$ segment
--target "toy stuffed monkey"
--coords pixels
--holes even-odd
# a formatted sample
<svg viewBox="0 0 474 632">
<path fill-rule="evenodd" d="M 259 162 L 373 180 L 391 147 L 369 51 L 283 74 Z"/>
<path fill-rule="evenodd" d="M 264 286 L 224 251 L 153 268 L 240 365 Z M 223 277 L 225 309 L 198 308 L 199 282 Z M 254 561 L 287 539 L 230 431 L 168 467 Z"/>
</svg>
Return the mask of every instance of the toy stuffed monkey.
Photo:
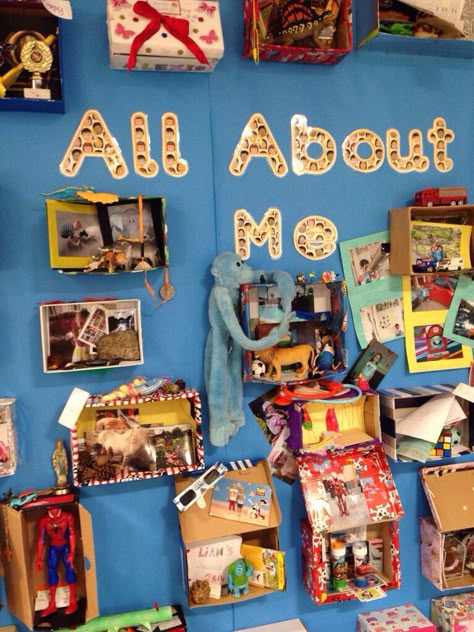
<svg viewBox="0 0 474 632">
<path fill-rule="evenodd" d="M 276 344 L 288 333 L 288 326 L 293 314 L 291 307 L 295 292 L 294 282 L 288 272 L 280 271 L 254 270 L 243 262 L 239 256 L 231 252 L 223 252 L 214 259 L 211 270 L 215 280 L 209 299 L 209 317 L 211 328 L 207 341 L 205 353 L 205 375 L 210 418 L 210 441 L 215 446 L 224 446 L 245 422 L 245 418 L 242 406 L 242 350 L 259 350 Z M 275 282 L 281 292 L 283 315 L 281 322 L 265 338 L 254 340 L 247 337 L 241 327 L 238 314 L 241 284 L 260 283 L 263 277 L 267 283 Z"/>
</svg>

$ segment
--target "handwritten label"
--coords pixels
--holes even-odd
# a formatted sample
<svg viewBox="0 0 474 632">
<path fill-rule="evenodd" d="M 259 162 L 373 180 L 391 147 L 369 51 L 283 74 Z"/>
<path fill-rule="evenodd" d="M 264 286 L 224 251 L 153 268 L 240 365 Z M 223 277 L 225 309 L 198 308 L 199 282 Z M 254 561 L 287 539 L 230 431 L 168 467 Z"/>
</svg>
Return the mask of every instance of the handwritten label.
<svg viewBox="0 0 474 632">
<path fill-rule="evenodd" d="M 42 0 L 43 5 L 50 13 L 59 18 L 68 19 L 72 19 L 72 8 L 69 0 Z"/>
</svg>

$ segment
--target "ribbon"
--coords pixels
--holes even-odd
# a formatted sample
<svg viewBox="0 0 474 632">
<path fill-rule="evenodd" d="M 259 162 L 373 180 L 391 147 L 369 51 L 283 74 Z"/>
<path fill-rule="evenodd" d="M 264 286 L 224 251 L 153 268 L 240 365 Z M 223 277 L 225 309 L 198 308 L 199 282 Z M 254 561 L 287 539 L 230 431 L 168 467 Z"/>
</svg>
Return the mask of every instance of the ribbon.
<svg viewBox="0 0 474 632">
<path fill-rule="evenodd" d="M 209 65 L 209 61 L 204 53 L 197 43 L 188 35 L 189 31 L 189 21 L 184 19 L 162 14 L 150 5 L 145 0 L 138 0 L 133 6 L 134 12 L 140 16 L 149 19 L 150 21 L 143 31 L 136 36 L 131 45 L 128 60 L 127 69 L 130 70 L 135 67 L 137 54 L 143 44 L 160 30 L 161 24 L 174 37 L 184 44 L 188 49 L 201 63 Z"/>
</svg>

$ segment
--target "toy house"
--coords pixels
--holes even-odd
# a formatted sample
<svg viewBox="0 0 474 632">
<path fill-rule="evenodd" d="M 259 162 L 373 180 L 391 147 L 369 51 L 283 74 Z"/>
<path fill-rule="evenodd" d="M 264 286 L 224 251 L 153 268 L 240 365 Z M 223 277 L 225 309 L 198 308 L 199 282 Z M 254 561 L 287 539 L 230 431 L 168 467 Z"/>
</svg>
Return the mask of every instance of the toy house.
<svg viewBox="0 0 474 632">
<path fill-rule="evenodd" d="M 64 112 L 62 76 L 61 47 L 60 20 L 51 13 L 40 0 L 30 0 L 20 3 L 10 0 L 1 0 L 0 5 L 0 39 L 3 51 L 0 72 L 0 110 L 46 112 L 60 113 Z"/>
<path fill-rule="evenodd" d="M 376 548 L 379 553 L 378 568 L 370 566 L 384 582 L 383 589 L 400 588 L 399 528 L 398 521 L 403 515 L 403 509 L 380 441 L 374 440 L 363 444 L 321 454 L 303 455 L 298 458 L 299 475 L 308 517 L 301 521 L 301 528 L 303 564 L 303 584 L 316 605 L 357 598 L 354 591 L 343 590 L 339 591 L 334 587 L 329 558 L 331 538 L 337 537 L 346 543 L 346 560 L 350 558 L 351 534 L 359 527 L 365 527 L 365 537 L 370 556 Z M 349 575 L 352 569 L 346 568 Z"/>
<path fill-rule="evenodd" d="M 188 605 L 192 608 L 196 607 L 226 605 L 236 603 L 236 599 L 227 589 L 227 572 L 230 564 L 236 559 L 242 556 L 241 548 L 242 544 L 278 551 L 279 547 L 279 525 L 281 521 L 281 512 L 267 461 L 260 461 L 252 466 L 228 471 L 214 489 L 208 489 L 202 497 L 203 502 L 192 504 L 187 510 L 180 512 L 179 519 L 182 547 L 183 582 L 188 599 Z M 214 501 L 212 497 L 215 489 L 222 494 L 225 487 L 234 485 L 238 487 L 239 484 L 265 488 L 271 497 L 267 511 L 265 523 L 261 520 L 247 522 L 240 519 L 237 513 L 230 513 L 220 517 L 209 512 Z M 203 603 L 193 602 L 191 588 L 196 580 L 209 582 L 211 589 L 210 598 Z M 249 581 L 248 593 L 240 595 L 238 602 L 263 596 L 277 591 L 273 588 L 266 587 Z M 189 476 L 179 475 L 175 477 L 175 493 L 179 494 L 189 486 L 192 481 Z M 249 504 L 247 499 L 242 510 L 248 512 Z"/>
<path fill-rule="evenodd" d="M 298 3 L 291 0 L 277 3 L 266 0 L 244 0 L 244 14 L 245 36 L 243 58 L 253 58 L 255 62 L 262 61 L 331 65 L 338 64 L 352 49 L 352 37 L 351 0 L 344 0 L 340 3 L 329 2 L 324 5 L 327 13 L 332 13 L 331 19 L 321 19 L 321 16 L 304 16 L 303 10 L 298 14 Z M 285 18 L 294 5 L 294 15 L 300 16 L 300 21 Z M 311 23 L 311 17 L 315 20 Z"/>
<path fill-rule="evenodd" d="M 474 586 L 474 580 L 472 572 L 474 568 L 474 513 L 470 503 L 474 474 L 474 467 L 471 463 L 459 464 L 420 468 L 420 473 L 422 484 L 433 516 L 424 516 L 420 518 L 421 562 L 422 574 L 440 590 L 444 591 L 456 588 L 470 588 Z"/>
<path fill-rule="evenodd" d="M 74 486 L 81 487 L 153 478 L 201 469 L 204 465 L 204 452 L 201 428 L 201 400 L 198 392 L 191 388 L 178 389 L 174 392 L 166 391 L 166 384 L 148 395 L 116 393 L 109 396 L 93 395 L 88 398 L 85 405 L 78 415 L 74 427 L 71 431 L 71 449 Z"/>
<path fill-rule="evenodd" d="M 472 229 L 474 218 L 474 205 L 467 204 L 460 206 L 413 206 L 391 209 L 389 214 L 390 224 L 390 240 L 391 244 L 390 267 L 391 273 L 397 275 L 410 275 L 414 273 L 433 273 L 441 269 L 445 272 L 458 272 L 464 269 L 470 269 L 471 265 L 473 248 L 472 243 L 473 238 Z M 441 265 L 431 255 L 430 236 L 436 229 L 437 241 L 450 250 L 443 259 L 445 265 Z"/>
<path fill-rule="evenodd" d="M 114 69 L 131 69 L 151 71 L 173 71 L 212 72 L 224 53 L 224 44 L 220 18 L 219 3 L 213 0 L 203 3 L 196 0 L 166 0 L 155 5 L 150 4 L 146 13 L 134 9 L 133 4 L 116 2 L 107 0 L 107 29 L 108 33 L 110 66 Z"/>
<path fill-rule="evenodd" d="M 4 552 L 3 564 L 8 610 L 30 629 L 77 627 L 98 615 L 92 523 L 89 513 L 81 506 L 72 492 L 62 495 L 49 495 L 40 497 L 17 508 L 5 504 L 3 508 L 4 514 L 3 532 Z M 38 540 L 43 538 L 41 530 L 41 520 L 50 513 L 63 518 L 69 515 L 68 531 L 71 538 L 71 525 L 73 525 L 75 542 L 74 568 L 75 578 L 70 577 L 60 561 L 56 570 L 59 578 L 55 596 L 56 611 L 47 615 L 46 611 L 51 597 L 48 593 L 48 571 L 47 552 L 43 552 L 43 560 L 40 570 L 37 565 Z M 73 599 L 77 604 L 77 609 L 71 613 L 66 613 Z M 45 547 L 49 546 L 49 535 L 45 539 Z"/>
<path fill-rule="evenodd" d="M 281 341 L 277 346 L 257 352 L 244 351 L 244 381 L 279 382 L 289 383 L 338 373 L 346 370 L 345 335 L 345 322 L 347 311 L 345 286 L 341 280 L 327 283 L 296 283 L 296 296 L 291 305 L 296 314 L 289 327 L 289 339 Z M 241 287 L 241 319 L 244 330 L 251 339 L 259 339 L 264 337 L 280 322 L 282 314 L 280 294 L 276 284 L 246 284 Z"/>
</svg>

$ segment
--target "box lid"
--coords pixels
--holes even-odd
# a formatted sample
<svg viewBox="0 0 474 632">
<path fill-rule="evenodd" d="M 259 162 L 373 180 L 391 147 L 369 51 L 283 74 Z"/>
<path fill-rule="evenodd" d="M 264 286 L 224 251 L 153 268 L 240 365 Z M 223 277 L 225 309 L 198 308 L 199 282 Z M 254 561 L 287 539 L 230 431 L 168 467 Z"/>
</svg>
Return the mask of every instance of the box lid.
<svg viewBox="0 0 474 632">
<path fill-rule="evenodd" d="M 440 532 L 444 532 L 467 529 L 474 527 L 474 463 L 459 464 L 420 468 L 420 474 L 423 486 L 437 528 Z"/>
<path fill-rule="evenodd" d="M 357 446 L 351 446 L 321 455 L 317 454 L 306 454 L 297 459 L 301 484 L 309 521 L 314 531 L 320 532 L 324 531 L 333 532 L 368 524 L 396 520 L 404 515 L 400 499 L 381 442 L 376 439 Z"/>
<path fill-rule="evenodd" d="M 209 509 L 212 496 L 212 489 L 208 489 L 203 497 L 207 505 L 201 509 L 196 503 L 185 511 L 179 513 L 179 520 L 181 532 L 184 543 L 190 543 L 212 538 L 263 530 L 262 525 L 224 519 L 209 515 Z M 270 470 L 266 460 L 258 461 L 253 467 L 242 470 L 229 470 L 223 478 L 231 480 L 242 479 L 242 482 L 267 484 L 271 487 L 272 495 L 268 525 L 264 528 L 278 527 L 282 518 Z M 192 483 L 190 476 L 175 476 L 175 486 L 177 495 Z"/>
</svg>

